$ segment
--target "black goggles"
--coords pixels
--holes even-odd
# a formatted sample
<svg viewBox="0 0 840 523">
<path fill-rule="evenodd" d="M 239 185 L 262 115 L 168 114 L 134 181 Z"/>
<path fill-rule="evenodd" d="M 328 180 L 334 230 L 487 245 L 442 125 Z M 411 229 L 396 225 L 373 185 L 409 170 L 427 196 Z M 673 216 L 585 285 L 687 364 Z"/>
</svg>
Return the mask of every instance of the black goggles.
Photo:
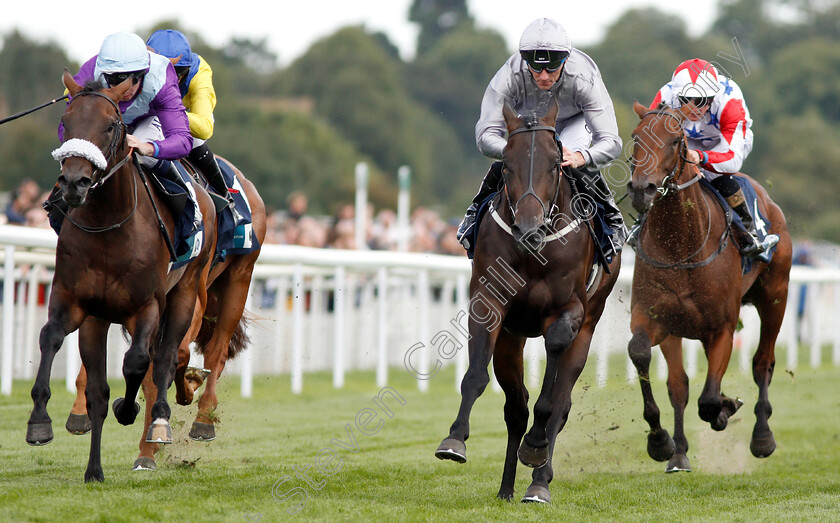
<svg viewBox="0 0 840 523">
<path fill-rule="evenodd" d="M 190 66 L 188 65 L 186 66 L 174 66 L 175 71 L 178 77 L 181 78 L 189 75 L 190 71 Z"/>
<path fill-rule="evenodd" d="M 691 103 L 697 108 L 701 108 L 711 104 L 713 97 L 696 97 L 682 96 L 678 96 L 678 100 L 682 106 Z"/>
<path fill-rule="evenodd" d="M 546 50 L 530 50 L 519 52 L 523 60 L 526 61 L 530 69 L 535 72 L 540 72 L 544 70 L 551 72 L 555 72 L 561 67 L 568 57 L 570 53 L 568 51 Z"/>
<path fill-rule="evenodd" d="M 146 73 L 146 71 L 133 71 L 135 72 L 113 73 L 104 73 L 103 76 L 106 82 L 110 87 L 114 87 L 120 84 L 130 77 L 132 80 L 132 85 L 136 85 L 142 80 Z"/>
</svg>

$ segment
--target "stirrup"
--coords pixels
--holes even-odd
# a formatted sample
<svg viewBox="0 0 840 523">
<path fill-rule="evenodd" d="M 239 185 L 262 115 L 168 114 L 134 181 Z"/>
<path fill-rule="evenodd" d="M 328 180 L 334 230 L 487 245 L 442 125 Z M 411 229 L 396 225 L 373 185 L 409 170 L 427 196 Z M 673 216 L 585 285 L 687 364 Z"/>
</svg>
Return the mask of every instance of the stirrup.
<svg viewBox="0 0 840 523">
<path fill-rule="evenodd" d="M 625 241 L 626 244 L 635 249 L 636 247 L 638 235 L 641 227 L 638 221 L 630 228 L 627 234 Z"/>
</svg>

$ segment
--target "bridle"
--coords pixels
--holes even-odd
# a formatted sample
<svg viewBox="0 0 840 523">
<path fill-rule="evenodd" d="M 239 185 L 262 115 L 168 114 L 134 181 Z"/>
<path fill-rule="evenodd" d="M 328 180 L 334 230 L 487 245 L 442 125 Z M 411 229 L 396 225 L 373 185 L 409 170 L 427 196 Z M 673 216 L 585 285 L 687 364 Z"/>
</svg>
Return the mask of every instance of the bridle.
<svg viewBox="0 0 840 523">
<path fill-rule="evenodd" d="M 548 204 L 541 199 L 534 191 L 534 164 L 536 144 L 535 140 L 537 131 L 549 131 L 553 135 L 557 132 L 553 126 L 541 125 L 532 125 L 526 124 L 526 126 L 509 132 L 509 138 L 517 134 L 526 132 L 531 133 L 530 154 L 528 180 L 528 188 L 522 196 L 513 204 L 507 199 L 508 206 L 511 213 L 511 217 L 515 220 L 516 213 L 519 205 L 528 195 L 533 196 L 539 203 L 542 209 L 545 223 L 551 223 L 551 218 L 553 214 L 559 210 L 557 203 L 561 182 L 562 173 L 561 175 L 560 165 L 562 161 L 562 151 L 555 140 L 553 140 L 554 145 L 558 152 L 557 159 L 554 166 L 555 178 L 555 189 L 553 198 Z M 508 184 L 505 180 L 505 190 L 506 196 Z"/>
<path fill-rule="evenodd" d="M 709 264 L 725 249 L 728 242 L 729 227 L 732 221 L 731 212 L 728 205 L 723 205 L 726 224 L 721 235 L 718 248 L 705 259 L 697 262 L 688 262 L 701 252 L 710 238 L 711 230 L 711 211 L 708 202 L 705 198 L 700 198 L 705 202 L 708 221 L 706 228 L 706 235 L 699 247 L 693 252 L 681 260 L 672 263 L 662 262 L 651 258 L 643 251 L 641 239 L 641 229 L 647 221 L 648 213 L 643 213 L 638 221 L 639 227 L 635 250 L 638 257 L 647 264 L 656 268 L 665 269 L 692 269 L 702 267 Z M 696 183 L 703 177 L 701 171 L 697 168 L 697 174 L 687 182 L 680 184 L 678 182 L 684 172 L 685 166 L 689 162 L 686 156 L 687 146 L 684 134 L 680 133 L 674 165 L 668 174 L 657 188 L 658 197 L 651 205 L 670 194 L 676 194 Z M 663 108 L 645 113 L 642 120 L 648 116 L 653 115 L 660 116 L 665 115 L 676 120 L 678 127 L 682 128 L 682 122 L 669 110 Z"/>
<path fill-rule="evenodd" d="M 119 147 L 126 138 L 127 130 L 118 106 L 110 97 L 95 91 L 82 91 L 73 96 L 68 104 L 68 108 L 78 96 L 97 96 L 107 100 L 116 112 L 119 131 L 115 133 L 105 153 L 106 165 L 115 159 Z M 54 207 L 60 211 L 71 224 L 84 232 L 91 233 L 100 233 L 119 228 L 131 219 L 137 207 L 138 200 L 136 179 L 132 176 L 133 188 L 133 205 L 129 214 L 122 220 L 112 225 L 100 227 L 90 227 L 78 223 L 58 206 Z M 127 154 L 106 173 L 105 170 L 99 168 L 91 162 L 94 171 L 91 185 L 88 189 L 88 193 L 102 185 L 112 176 L 128 161 L 132 158 L 134 148 L 130 148 Z"/>
</svg>

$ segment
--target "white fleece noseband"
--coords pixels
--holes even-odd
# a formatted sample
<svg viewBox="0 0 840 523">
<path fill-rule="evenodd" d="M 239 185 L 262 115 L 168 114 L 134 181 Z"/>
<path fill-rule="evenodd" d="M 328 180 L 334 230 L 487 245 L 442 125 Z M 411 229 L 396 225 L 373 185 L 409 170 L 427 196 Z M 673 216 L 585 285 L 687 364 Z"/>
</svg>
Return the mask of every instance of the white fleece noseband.
<svg viewBox="0 0 840 523">
<path fill-rule="evenodd" d="M 60 161 L 70 157 L 82 157 L 88 160 L 98 169 L 103 170 L 106 168 L 107 164 L 106 158 L 102 152 L 96 145 L 89 141 L 77 138 L 73 138 L 63 143 L 59 148 L 52 151 L 52 156 L 55 160 Z"/>
</svg>

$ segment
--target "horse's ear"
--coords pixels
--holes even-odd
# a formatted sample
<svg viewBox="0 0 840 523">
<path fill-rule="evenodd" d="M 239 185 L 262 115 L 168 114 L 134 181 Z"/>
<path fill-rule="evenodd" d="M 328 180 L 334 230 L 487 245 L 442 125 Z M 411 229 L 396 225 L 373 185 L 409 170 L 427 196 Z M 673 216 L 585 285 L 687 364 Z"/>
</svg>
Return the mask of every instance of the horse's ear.
<svg viewBox="0 0 840 523">
<path fill-rule="evenodd" d="M 648 108 L 643 105 L 636 100 L 634 100 L 633 108 L 635 113 L 639 116 L 640 119 L 644 117 L 644 115 L 648 112 Z"/>
<path fill-rule="evenodd" d="M 71 97 L 74 97 L 77 93 L 81 91 L 82 89 L 75 80 L 69 70 L 65 68 L 63 73 L 62 80 L 64 85 L 67 89 Z"/>
<path fill-rule="evenodd" d="M 677 116 L 680 122 L 684 121 L 691 112 L 692 104 L 684 104 L 678 108 L 675 112 L 675 116 Z"/>
<path fill-rule="evenodd" d="M 508 132 L 512 131 L 516 129 L 520 126 L 520 119 L 518 115 L 511 106 L 508 101 L 505 101 L 502 112 L 508 131 Z"/>
<path fill-rule="evenodd" d="M 127 91 L 130 90 L 133 85 L 133 80 L 129 75 L 124 81 L 117 85 L 108 89 L 104 89 L 103 92 L 109 94 L 107 95 L 117 103 Z"/>
<path fill-rule="evenodd" d="M 173 67 L 176 65 L 183 55 L 178 55 L 178 56 L 173 58 L 169 58 L 169 60 L 173 66 Z"/>
<path fill-rule="evenodd" d="M 556 98 L 552 98 L 552 103 L 548 103 L 548 109 L 546 114 L 541 120 L 541 124 L 554 127 L 556 124 L 557 115 L 559 111 L 559 102 Z"/>
</svg>

